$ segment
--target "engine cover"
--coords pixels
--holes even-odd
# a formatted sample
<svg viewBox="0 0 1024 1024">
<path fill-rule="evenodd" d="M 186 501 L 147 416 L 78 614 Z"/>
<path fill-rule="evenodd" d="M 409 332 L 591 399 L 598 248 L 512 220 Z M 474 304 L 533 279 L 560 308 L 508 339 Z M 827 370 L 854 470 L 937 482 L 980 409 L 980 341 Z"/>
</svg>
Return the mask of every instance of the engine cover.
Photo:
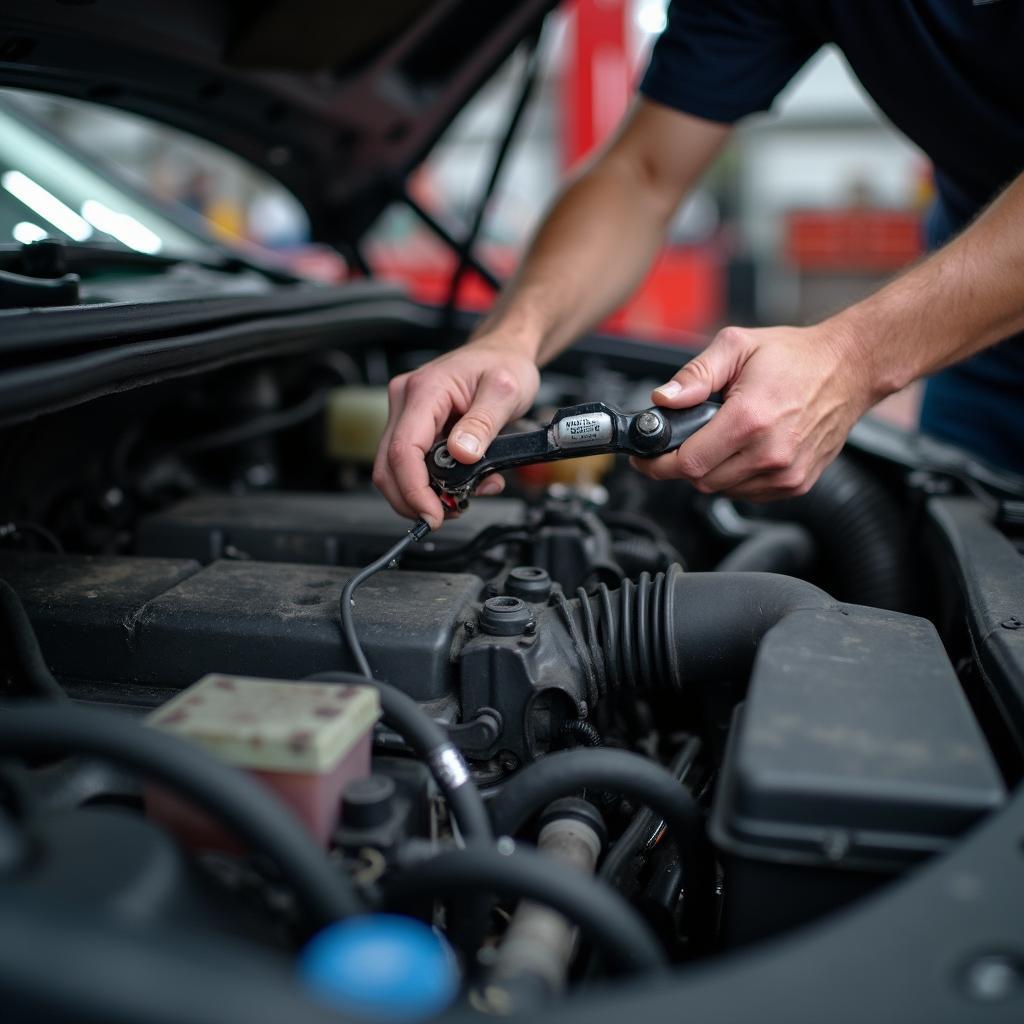
<svg viewBox="0 0 1024 1024">
<path fill-rule="evenodd" d="M 396 514 L 379 494 L 316 494 L 291 492 L 237 495 L 206 494 L 188 498 L 173 507 L 145 518 L 140 527 L 137 542 L 138 554 L 195 559 L 206 564 L 234 552 L 243 557 L 261 561 L 360 566 L 383 554 L 408 528 L 409 522 Z M 484 527 L 525 523 L 525 503 L 511 498 L 490 498 L 477 502 L 459 518 L 448 522 L 424 543 L 436 551 L 454 550 L 472 541 Z"/>
<path fill-rule="evenodd" d="M 319 671 L 356 668 L 339 629 L 340 590 L 354 569 L 245 561 L 217 561 L 205 567 L 187 559 L 5 553 L 0 554 L 0 574 L 18 592 L 36 629 L 48 665 L 63 679 L 182 688 L 208 672 L 295 679 Z M 355 622 L 372 671 L 420 701 L 436 701 L 453 693 L 452 656 L 460 625 L 484 585 L 476 575 L 392 571 L 378 574 L 361 585 L 355 601 Z"/>
</svg>

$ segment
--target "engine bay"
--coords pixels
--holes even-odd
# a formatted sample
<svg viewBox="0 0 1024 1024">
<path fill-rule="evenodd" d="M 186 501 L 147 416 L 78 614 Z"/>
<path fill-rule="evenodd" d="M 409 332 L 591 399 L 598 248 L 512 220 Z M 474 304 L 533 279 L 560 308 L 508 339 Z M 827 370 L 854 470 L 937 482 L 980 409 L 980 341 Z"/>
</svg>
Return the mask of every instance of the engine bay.
<svg viewBox="0 0 1024 1024">
<path fill-rule="evenodd" d="M 325 898 L 279 846 L 259 848 L 245 821 L 222 820 L 234 843 L 190 842 L 151 809 L 149 778 L 210 810 L 221 805 L 131 755 L 131 736 L 108 755 L 75 728 L 2 765 L 3 827 L 31 839 L 14 847 L 0 874 L 0 897 L 27 910 L 74 908 L 79 920 L 220 944 L 289 965 L 313 933 L 340 917 L 388 909 L 429 923 L 454 951 L 462 1008 L 493 1014 L 531 1013 L 618 973 L 641 974 L 721 958 L 836 915 L 945 853 L 1005 802 L 1020 768 L 1021 653 L 989 657 L 971 620 L 984 612 L 989 576 L 965 568 L 982 548 L 1020 584 L 1019 501 L 940 468 L 851 445 L 808 496 L 761 508 L 642 479 L 611 455 L 521 470 L 504 497 L 481 499 L 362 584 L 351 606 L 360 642 L 381 693 L 381 719 L 366 735 L 366 759 L 333 800 L 318 873 L 340 902 Z M 383 380 L 425 355 L 416 345 L 253 362 L 106 398 L 8 428 L 2 439 L 6 486 L 0 577 L 7 584 L 4 731 L 35 735 L 33 643 L 74 711 L 112 719 L 111 734 L 151 735 L 163 709 L 203 679 L 233 690 L 259 679 L 329 688 L 366 686 L 338 620 L 343 586 L 409 528 L 369 486 L 369 460 L 387 408 Z M 651 354 L 577 357 L 546 376 L 537 414 L 597 394 L 628 409 L 645 406 Z"/>
</svg>

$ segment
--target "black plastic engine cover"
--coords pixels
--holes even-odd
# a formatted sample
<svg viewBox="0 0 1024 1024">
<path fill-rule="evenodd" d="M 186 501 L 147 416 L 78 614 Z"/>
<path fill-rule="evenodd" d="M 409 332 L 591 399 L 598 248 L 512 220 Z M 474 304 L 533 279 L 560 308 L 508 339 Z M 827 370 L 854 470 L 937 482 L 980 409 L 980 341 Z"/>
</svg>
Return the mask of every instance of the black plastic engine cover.
<svg viewBox="0 0 1024 1024">
<path fill-rule="evenodd" d="M 138 533 L 137 550 L 141 555 L 191 558 L 207 564 L 235 552 L 254 560 L 324 565 L 363 565 L 384 553 L 410 526 L 377 494 L 258 493 L 242 495 L 209 494 L 192 497 L 143 520 Z M 424 542 L 428 548 L 443 551 L 462 547 L 488 526 L 525 523 L 525 503 L 513 498 L 489 498 L 475 502 L 461 517 L 446 522 L 445 527 Z"/>
<path fill-rule="evenodd" d="M 355 569 L 248 561 L 219 561 L 205 567 L 189 560 L 122 557 L 0 553 L 0 575 L 17 590 L 37 631 L 47 662 L 59 677 L 108 683 L 125 682 L 180 689 L 209 672 L 296 679 L 321 670 L 352 670 L 356 667 L 339 631 L 339 599 L 342 586 Z M 458 625 L 484 584 L 471 575 L 391 571 L 378 574 L 359 587 L 355 602 L 355 622 L 372 671 L 422 702 L 444 698 L 454 689 L 451 657 Z"/>
</svg>

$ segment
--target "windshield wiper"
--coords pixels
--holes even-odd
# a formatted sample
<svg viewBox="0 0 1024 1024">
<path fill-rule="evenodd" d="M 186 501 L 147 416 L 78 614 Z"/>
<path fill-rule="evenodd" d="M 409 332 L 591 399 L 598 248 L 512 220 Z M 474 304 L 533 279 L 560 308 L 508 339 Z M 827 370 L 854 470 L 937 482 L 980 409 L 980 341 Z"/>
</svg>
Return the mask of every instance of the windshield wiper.
<svg viewBox="0 0 1024 1024">
<path fill-rule="evenodd" d="M 177 265 L 189 264 L 224 273 L 255 270 L 280 283 L 291 283 L 296 279 L 290 274 L 269 268 L 257 267 L 230 254 L 218 254 L 203 258 L 147 253 L 101 242 L 75 242 L 50 238 L 28 243 L 0 243 L 0 309 L 73 305 L 80 302 L 81 275 L 101 270 L 133 270 L 162 271 Z"/>
<path fill-rule="evenodd" d="M 41 279 L 54 279 L 69 274 L 93 271 L 99 269 L 129 269 L 133 268 L 162 269 L 184 263 L 194 264 L 221 271 L 235 269 L 244 264 L 227 256 L 216 255 L 198 258 L 194 256 L 178 257 L 134 250 L 115 243 L 83 242 L 47 238 L 27 243 L 0 243 L 0 270 Z"/>
</svg>

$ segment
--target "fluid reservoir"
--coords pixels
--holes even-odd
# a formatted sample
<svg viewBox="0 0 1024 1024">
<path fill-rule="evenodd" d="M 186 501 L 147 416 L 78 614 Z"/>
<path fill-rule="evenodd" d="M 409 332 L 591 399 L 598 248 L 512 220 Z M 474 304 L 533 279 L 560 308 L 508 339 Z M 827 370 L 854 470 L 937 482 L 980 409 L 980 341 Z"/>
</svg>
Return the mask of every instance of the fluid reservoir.
<svg viewBox="0 0 1024 1024">
<path fill-rule="evenodd" d="M 332 389 L 328 396 L 325 419 L 326 429 L 325 445 L 328 456 L 339 461 L 353 463 L 372 464 L 387 422 L 388 400 L 386 387 L 360 386 L 351 385 Z"/>
<path fill-rule="evenodd" d="M 213 674 L 192 685 L 149 716 L 148 725 L 204 747 L 209 753 L 243 769 L 270 788 L 325 846 L 336 825 L 342 792 L 349 782 L 369 774 L 373 726 L 380 714 L 379 696 L 375 687 L 272 680 Z M 215 822 L 168 792 L 153 786 L 146 794 L 147 811 L 194 845 L 228 847 L 234 846 Z"/>
</svg>

